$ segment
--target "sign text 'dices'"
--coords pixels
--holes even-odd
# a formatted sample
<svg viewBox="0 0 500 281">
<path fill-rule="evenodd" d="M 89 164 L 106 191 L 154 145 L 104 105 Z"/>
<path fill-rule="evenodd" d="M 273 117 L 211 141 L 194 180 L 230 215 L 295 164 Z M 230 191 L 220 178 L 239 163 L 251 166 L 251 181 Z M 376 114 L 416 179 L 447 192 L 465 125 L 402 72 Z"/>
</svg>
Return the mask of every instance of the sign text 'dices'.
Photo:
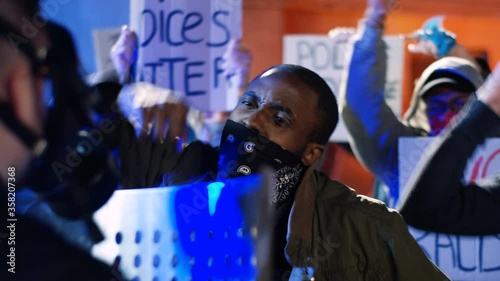
<svg viewBox="0 0 500 281">
<path fill-rule="evenodd" d="M 131 26 L 138 34 L 138 63 L 135 73 L 136 81 L 146 81 L 162 87 L 185 93 L 188 104 L 202 110 L 229 110 L 234 107 L 238 96 L 238 89 L 223 75 L 223 55 L 231 39 L 237 39 L 241 37 L 241 0 L 217 0 L 213 1 L 179 0 L 139 0 L 131 2 Z"/>
</svg>

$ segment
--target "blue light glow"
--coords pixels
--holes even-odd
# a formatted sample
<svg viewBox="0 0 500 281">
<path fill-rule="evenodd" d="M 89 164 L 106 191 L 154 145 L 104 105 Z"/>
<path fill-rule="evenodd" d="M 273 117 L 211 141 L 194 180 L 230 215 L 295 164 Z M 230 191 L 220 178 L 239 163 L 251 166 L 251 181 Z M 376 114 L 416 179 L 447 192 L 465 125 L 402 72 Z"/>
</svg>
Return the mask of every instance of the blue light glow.
<svg viewBox="0 0 500 281">
<path fill-rule="evenodd" d="M 221 182 L 214 182 L 207 185 L 208 193 L 208 200 L 210 217 L 214 215 L 216 211 L 216 207 L 219 197 L 220 197 L 222 188 L 224 188 L 225 184 Z"/>
</svg>

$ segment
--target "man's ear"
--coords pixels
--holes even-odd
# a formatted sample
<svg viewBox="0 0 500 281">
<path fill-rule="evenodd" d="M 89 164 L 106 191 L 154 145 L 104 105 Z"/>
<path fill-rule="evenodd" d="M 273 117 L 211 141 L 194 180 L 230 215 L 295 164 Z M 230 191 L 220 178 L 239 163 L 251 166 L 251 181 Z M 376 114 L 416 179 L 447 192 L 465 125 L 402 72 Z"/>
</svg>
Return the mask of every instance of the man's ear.
<svg viewBox="0 0 500 281">
<path fill-rule="evenodd" d="M 303 165 L 308 166 L 320 160 L 322 154 L 325 148 L 325 146 L 317 143 L 311 142 L 309 143 L 308 143 L 304 152 L 301 159 Z"/>
</svg>

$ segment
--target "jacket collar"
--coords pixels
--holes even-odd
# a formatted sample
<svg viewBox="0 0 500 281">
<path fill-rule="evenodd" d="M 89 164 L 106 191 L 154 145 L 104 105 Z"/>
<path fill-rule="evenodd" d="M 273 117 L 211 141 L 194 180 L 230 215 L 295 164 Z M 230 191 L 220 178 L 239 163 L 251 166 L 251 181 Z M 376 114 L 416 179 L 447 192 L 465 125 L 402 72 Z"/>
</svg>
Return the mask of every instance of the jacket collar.
<svg viewBox="0 0 500 281">
<path fill-rule="evenodd" d="M 290 212 L 288 225 L 287 244 L 285 249 L 288 261 L 294 266 L 299 267 L 305 267 L 312 266 L 311 261 L 312 246 L 313 226 L 313 221 L 315 208 L 314 173 L 317 163 L 315 163 L 308 167 L 296 192 L 293 205 Z"/>
</svg>

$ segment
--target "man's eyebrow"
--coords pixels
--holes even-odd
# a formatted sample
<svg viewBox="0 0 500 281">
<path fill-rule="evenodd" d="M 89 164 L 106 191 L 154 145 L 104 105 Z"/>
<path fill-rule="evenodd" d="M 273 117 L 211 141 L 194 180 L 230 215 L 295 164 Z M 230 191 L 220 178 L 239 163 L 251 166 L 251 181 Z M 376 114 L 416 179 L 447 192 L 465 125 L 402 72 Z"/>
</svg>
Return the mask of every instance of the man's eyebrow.
<svg viewBox="0 0 500 281">
<path fill-rule="evenodd" d="M 292 110 L 288 107 L 283 105 L 278 102 L 272 102 L 271 105 L 271 107 L 275 110 L 286 113 L 288 115 L 292 118 L 295 119 L 295 115 Z"/>
<path fill-rule="evenodd" d="M 258 102 L 260 102 L 261 98 L 253 91 L 245 91 L 242 96 L 243 97 L 247 97 L 255 99 Z"/>
</svg>

